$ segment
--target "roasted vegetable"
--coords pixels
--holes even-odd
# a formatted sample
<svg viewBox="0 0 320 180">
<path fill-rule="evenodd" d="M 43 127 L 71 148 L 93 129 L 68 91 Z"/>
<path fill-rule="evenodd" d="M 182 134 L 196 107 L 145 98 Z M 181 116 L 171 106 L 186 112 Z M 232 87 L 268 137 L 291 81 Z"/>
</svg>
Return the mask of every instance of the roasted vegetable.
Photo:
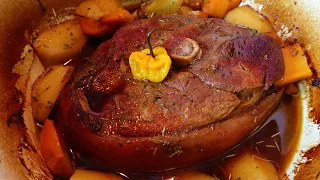
<svg viewBox="0 0 320 180">
<path fill-rule="evenodd" d="M 117 12 L 123 9 L 122 4 L 121 6 L 121 1 L 117 0 L 86 0 L 88 1 L 83 1 L 83 2 L 79 4 L 75 12 L 77 14 L 81 16 L 92 18 L 96 20 L 99 20 L 102 16 Z"/>
<path fill-rule="evenodd" d="M 158 15 L 173 14 L 177 13 L 179 9 L 183 2 L 183 0 L 152 0 L 147 3 L 143 5 L 142 5 L 141 9 L 143 12 L 150 13 L 154 13 L 154 15 Z"/>
<path fill-rule="evenodd" d="M 259 32 L 270 36 L 279 42 L 281 42 L 281 41 L 268 19 L 254 10 L 248 6 L 243 6 L 236 8 L 228 13 L 225 19 L 229 22 L 240 25 L 249 27 L 258 31 Z"/>
<path fill-rule="evenodd" d="M 193 10 L 193 9 L 187 6 L 181 6 L 178 12 L 178 14 L 185 15 L 193 15 L 205 18 L 209 17 L 208 16 L 208 14 L 202 11 L 197 10 Z"/>
<path fill-rule="evenodd" d="M 54 26 L 42 33 L 37 37 L 33 43 L 33 46 L 37 54 L 45 67 L 57 64 L 61 64 L 72 58 L 81 52 L 82 49 L 86 43 L 88 38 L 87 35 L 82 32 L 79 22 L 76 20 L 70 20 Z"/>
<path fill-rule="evenodd" d="M 119 11 L 124 8 L 123 7 L 120 0 L 95 0 L 95 1 L 102 11 L 103 11 L 104 15 L 111 14 L 109 13 L 114 13 Z"/>
<path fill-rule="evenodd" d="M 237 155 L 227 162 L 225 167 L 224 168 L 225 177 L 226 179 L 235 180 L 243 179 L 254 180 L 280 180 L 280 177 L 278 172 L 272 163 L 267 160 L 254 155 L 249 153 L 243 153 L 245 154 L 241 154 Z"/>
<path fill-rule="evenodd" d="M 178 14 L 185 15 L 189 14 L 187 13 L 194 10 L 193 9 L 187 6 L 181 6 L 178 11 Z"/>
<path fill-rule="evenodd" d="M 186 172 L 179 174 L 175 176 L 175 180 L 218 180 L 218 178 L 211 176 L 208 175 L 197 171 L 188 171 L 190 172 Z"/>
<path fill-rule="evenodd" d="M 41 154 L 49 169 L 52 173 L 59 176 L 63 178 L 70 178 L 74 172 L 74 168 L 72 163 L 72 159 L 69 151 L 60 135 L 55 126 L 53 121 L 51 120 L 46 120 L 40 136 L 40 144 Z"/>
<path fill-rule="evenodd" d="M 193 9 L 194 10 L 200 10 L 204 0 L 183 0 L 183 5 L 186 6 L 187 6 Z"/>
<path fill-rule="evenodd" d="M 131 12 L 135 11 L 136 10 L 140 9 L 143 2 L 148 1 L 146 0 L 121 0 L 121 5 L 122 3 L 123 8 Z"/>
<path fill-rule="evenodd" d="M 115 29 L 101 22 L 101 20 L 96 20 L 92 18 L 85 17 L 81 17 L 79 21 L 80 21 L 80 25 L 83 32 L 86 34 L 93 36 L 101 36 L 113 33 L 114 31 L 115 33 Z"/>
<path fill-rule="evenodd" d="M 32 112 L 34 117 L 37 121 L 44 122 L 48 117 L 60 93 L 60 92 L 65 85 L 69 80 L 71 76 L 73 71 L 73 67 L 60 65 L 50 66 L 42 75 L 41 74 L 34 84 L 32 88 Z"/>
<path fill-rule="evenodd" d="M 299 44 L 295 44 L 295 45 L 283 48 L 282 50 L 284 58 L 285 68 L 285 73 L 283 79 L 280 80 L 274 83 L 276 84 L 274 85 L 281 86 L 297 81 L 308 78 L 310 78 L 313 74 L 309 67 L 307 60 L 307 58 Z"/>
<path fill-rule="evenodd" d="M 198 16 L 204 18 L 208 18 L 208 14 L 205 12 L 200 11 L 196 10 L 198 11 L 190 11 L 186 14 L 189 15 L 193 15 Z"/>
<path fill-rule="evenodd" d="M 99 171 L 86 170 L 76 169 L 75 172 L 70 179 L 71 180 L 122 180 L 123 178 L 119 176 L 109 173 L 97 172 Z"/>
<path fill-rule="evenodd" d="M 130 14 L 127 10 L 121 10 L 114 13 L 110 13 L 107 15 L 102 16 L 99 20 L 93 19 L 94 18 L 84 17 L 80 18 L 80 25 L 83 32 L 89 35 L 94 36 L 98 36 L 109 35 L 113 33 L 120 27 L 125 24 L 134 20 L 134 16 Z"/>
<path fill-rule="evenodd" d="M 92 0 L 87 0 L 89 1 L 84 1 L 77 6 L 75 13 L 81 16 L 92 18 L 96 20 L 100 19 L 103 15 L 105 15 L 104 13 L 97 4 L 96 1 Z"/>
<path fill-rule="evenodd" d="M 134 20 L 133 14 L 132 16 L 127 10 L 121 10 L 115 13 L 111 13 L 102 17 L 101 22 L 111 27 L 118 28 L 125 24 Z"/>
<path fill-rule="evenodd" d="M 220 18 L 224 18 L 227 13 L 231 10 L 235 8 L 240 4 L 241 0 L 205 0 L 202 4 L 202 11 L 206 13 L 210 16 Z"/>
<path fill-rule="evenodd" d="M 147 36 L 148 48 L 141 51 L 134 52 L 130 55 L 129 60 L 129 64 L 133 75 L 137 80 L 141 81 L 145 79 L 149 80 L 153 82 L 162 82 L 166 77 L 171 67 L 172 62 L 170 56 L 168 55 L 166 50 L 162 47 L 153 48 L 151 44 L 151 40 L 150 39 L 152 34 L 156 31 L 173 31 L 173 29 L 157 28 L 149 32 Z"/>
<path fill-rule="evenodd" d="M 165 49 L 161 47 L 156 47 L 158 48 L 154 48 L 154 56 L 153 58 L 150 54 L 150 49 L 146 49 L 140 52 L 134 52 L 130 55 L 129 62 L 133 76 L 138 80 L 141 81 L 145 79 L 149 80 L 153 82 L 162 82 L 166 77 L 170 69 L 172 63 L 170 58 Z"/>
</svg>

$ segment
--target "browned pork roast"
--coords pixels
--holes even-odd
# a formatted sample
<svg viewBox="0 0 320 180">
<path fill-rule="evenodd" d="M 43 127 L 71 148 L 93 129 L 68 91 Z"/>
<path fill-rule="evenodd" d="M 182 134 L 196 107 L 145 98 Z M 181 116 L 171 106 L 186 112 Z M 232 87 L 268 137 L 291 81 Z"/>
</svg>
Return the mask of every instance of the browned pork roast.
<svg viewBox="0 0 320 180">
<path fill-rule="evenodd" d="M 137 20 L 123 27 L 109 40 L 100 45 L 95 53 L 79 72 L 75 74 L 74 81 L 63 90 L 58 107 L 58 127 L 62 132 L 70 148 L 84 156 L 89 157 L 106 167 L 125 171 L 138 172 L 162 171 L 167 169 L 192 165 L 217 157 L 240 142 L 265 120 L 279 102 L 283 91 L 272 86 L 275 81 L 281 79 L 284 73 L 284 66 L 282 53 L 279 44 L 271 38 L 250 29 L 236 26 L 222 20 L 213 18 L 207 19 L 190 16 L 181 16 L 173 15 L 142 20 Z M 168 76 L 162 83 L 135 80 L 128 64 L 128 59 L 131 53 L 147 48 L 147 33 L 156 28 L 169 28 L 175 31 L 157 31 L 152 35 L 151 40 L 153 47 L 163 46 L 172 57 L 181 56 L 193 51 L 193 47 L 187 42 L 188 38 L 194 41 L 200 46 L 200 52 L 188 66 L 180 67 L 173 64 Z"/>
</svg>

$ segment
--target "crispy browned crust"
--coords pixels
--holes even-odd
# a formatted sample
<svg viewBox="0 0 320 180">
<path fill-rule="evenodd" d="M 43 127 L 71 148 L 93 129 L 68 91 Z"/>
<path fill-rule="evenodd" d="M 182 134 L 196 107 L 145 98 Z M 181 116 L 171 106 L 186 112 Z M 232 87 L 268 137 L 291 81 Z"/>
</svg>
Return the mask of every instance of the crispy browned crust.
<svg viewBox="0 0 320 180">
<path fill-rule="evenodd" d="M 282 95 L 282 89 L 264 98 L 255 106 L 243 114 L 233 117 L 226 121 L 210 125 L 206 127 L 185 133 L 171 134 L 166 134 L 150 137 L 125 137 L 116 135 L 100 136 L 92 133 L 81 119 L 84 115 L 78 103 L 78 98 L 67 88 L 63 91 L 61 100 L 59 104 L 59 111 L 57 119 L 57 126 L 62 131 L 65 138 L 70 146 L 75 152 L 79 152 L 83 155 L 94 159 L 105 167 L 127 171 L 144 172 L 160 171 L 172 168 L 179 168 L 189 165 L 194 165 L 218 156 L 238 143 L 247 136 L 260 124 L 264 121 L 264 120 L 277 105 Z"/>
</svg>

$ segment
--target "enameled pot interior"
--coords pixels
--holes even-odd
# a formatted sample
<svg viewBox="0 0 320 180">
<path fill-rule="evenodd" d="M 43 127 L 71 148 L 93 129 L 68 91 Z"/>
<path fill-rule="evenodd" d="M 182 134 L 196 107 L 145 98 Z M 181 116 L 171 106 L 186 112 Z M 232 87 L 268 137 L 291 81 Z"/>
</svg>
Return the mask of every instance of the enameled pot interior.
<svg viewBox="0 0 320 180">
<path fill-rule="evenodd" d="M 0 55 L 1 59 L 0 64 L 0 103 L 0 120 L 0 137 L 1 141 L 0 146 L 0 178 L 5 179 L 53 179 L 40 157 L 31 144 L 29 136 L 23 123 L 16 117 L 20 116 L 19 112 L 21 107 L 20 103 L 19 94 L 14 87 L 18 76 L 12 74 L 11 70 L 14 64 L 20 60 L 20 55 L 26 43 L 24 39 L 24 30 L 28 28 L 32 22 L 40 19 L 44 12 L 44 10 L 49 11 L 60 8 L 76 6 L 82 0 L 23 0 L 19 1 L 5 0 L 0 0 Z M 316 0 L 244 0 L 244 2 L 254 6 L 255 10 L 259 10 L 269 18 L 274 25 L 277 31 L 293 33 L 291 38 L 295 38 L 305 44 L 312 44 L 313 48 L 308 52 L 312 60 L 311 63 L 317 71 L 320 67 L 320 1 Z M 304 121 L 309 121 L 311 116 L 316 120 L 320 115 L 320 102 L 318 97 L 320 93 L 319 88 L 311 86 L 307 81 L 299 87 L 307 89 L 304 109 L 312 107 L 312 111 L 306 110 L 304 116 Z M 319 177 L 320 157 L 320 148 L 316 147 L 307 155 L 314 159 L 312 163 L 301 165 L 296 179 L 315 179 Z M 8 126 L 8 120 L 13 122 Z M 313 133 L 319 133 L 319 131 L 311 132 Z M 301 142 L 305 141 L 302 137 Z"/>
</svg>

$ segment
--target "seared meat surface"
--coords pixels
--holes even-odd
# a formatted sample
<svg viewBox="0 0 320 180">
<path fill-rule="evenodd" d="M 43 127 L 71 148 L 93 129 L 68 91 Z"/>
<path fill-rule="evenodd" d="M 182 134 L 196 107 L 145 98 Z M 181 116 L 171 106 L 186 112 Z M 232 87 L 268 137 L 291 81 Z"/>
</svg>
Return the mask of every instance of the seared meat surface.
<svg viewBox="0 0 320 180">
<path fill-rule="evenodd" d="M 283 58 L 279 43 L 269 37 L 252 30 L 236 26 L 219 19 L 206 19 L 190 16 L 165 16 L 132 22 L 119 30 L 113 38 L 103 43 L 82 69 L 76 73 L 74 82 L 65 89 L 60 99 L 58 124 L 70 146 L 84 155 L 92 157 L 108 167 L 133 171 L 155 171 L 194 164 L 217 156 L 238 143 L 260 124 L 271 112 L 281 99 L 282 89 L 269 89 L 275 81 L 282 78 L 284 71 Z M 184 53 L 180 49 L 189 51 L 188 47 L 181 47 L 186 37 L 197 42 L 201 48 L 202 54 L 191 62 L 189 66 L 183 68 L 173 65 L 168 77 L 161 83 L 135 80 L 131 73 L 128 63 L 128 59 L 131 53 L 147 48 L 147 33 L 153 29 L 160 27 L 174 29 L 174 31 L 156 31 L 151 38 L 153 47 L 163 46 L 170 54 Z M 140 162 L 133 163 L 125 162 L 129 159 Z"/>
</svg>

